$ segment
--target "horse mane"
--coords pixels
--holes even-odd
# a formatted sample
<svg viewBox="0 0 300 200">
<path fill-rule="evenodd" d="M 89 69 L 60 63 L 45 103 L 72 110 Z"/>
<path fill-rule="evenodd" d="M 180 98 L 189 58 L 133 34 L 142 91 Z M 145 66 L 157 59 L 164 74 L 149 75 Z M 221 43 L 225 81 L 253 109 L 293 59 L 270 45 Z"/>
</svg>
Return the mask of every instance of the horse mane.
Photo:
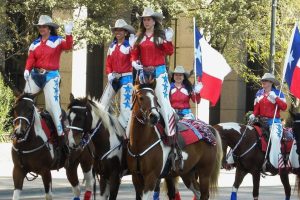
<svg viewBox="0 0 300 200">
<path fill-rule="evenodd" d="M 101 119 L 104 126 L 110 133 L 114 133 L 114 131 L 118 135 L 122 137 L 124 136 L 124 132 L 123 128 L 116 117 L 111 114 L 107 111 L 105 109 L 103 105 L 97 99 L 93 98 L 91 99 L 89 99 L 89 101 L 92 107 L 96 108 L 94 109 L 93 109 L 96 115 Z"/>
<path fill-rule="evenodd" d="M 71 109 L 72 106 L 78 105 L 83 106 L 87 106 L 89 110 L 90 109 L 94 111 L 97 117 L 99 117 L 102 121 L 103 126 L 111 133 L 112 133 L 116 132 L 117 134 L 118 135 L 123 137 L 124 133 L 124 131 L 117 118 L 104 109 L 103 105 L 99 102 L 99 100 L 95 98 L 91 98 L 90 96 L 87 97 L 81 98 L 77 98 L 72 101 L 68 106 L 68 109 Z"/>
</svg>

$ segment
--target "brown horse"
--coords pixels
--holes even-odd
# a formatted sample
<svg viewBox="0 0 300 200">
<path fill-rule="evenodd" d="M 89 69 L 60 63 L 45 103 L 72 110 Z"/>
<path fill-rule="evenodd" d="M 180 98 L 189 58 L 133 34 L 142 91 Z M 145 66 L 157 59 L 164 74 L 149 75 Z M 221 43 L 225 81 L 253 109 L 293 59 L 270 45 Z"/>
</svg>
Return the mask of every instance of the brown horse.
<svg viewBox="0 0 300 200">
<path fill-rule="evenodd" d="M 237 191 L 244 178 L 246 174 L 251 173 L 253 180 L 253 196 L 254 200 L 258 200 L 259 192 L 260 176 L 262 171 L 262 167 L 265 159 L 265 153 L 261 149 L 260 144 L 260 140 L 256 131 L 254 127 L 236 123 L 229 122 L 227 123 L 221 123 L 214 126 L 214 128 L 218 130 L 222 140 L 223 154 L 223 159 L 222 163 L 224 167 L 227 163 L 226 158 L 227 147 L 234 149 L 233 156 L 235 160 L 236 168 L 235 180 L 233 186 L 233 190 L 231 194 L 231 200 L 237 200 Z M 284 187 L 285 193 L 285 199 L 289 200 L 291 195 L 291 188 L 288 175 L 289 171 L 284 168 L 280 174 L 281 181 Z"/>
<path fill-rule="evenodd" d="M 123 148 L 123 134 L 125 134 L 123 129 L 116 118 L 108 113 L 98 102 L 87 98 L 75 98 L 71 95 L 68 115 L 71 131 L 68 137 L 74 138 L 70 145 L 74 148 L 78 147 L 81 141 L 87 141 L 83 143 L 86 143 L 91 139 L 95 147 L 94 160 L 94 169 L 96 174 L 100 174 L 100 193 L 101 199 L 108 199 L 113 200 L 117 198 L 121 178 L 126 172 L 126 159 L 123 159 L 125 152 Z"/>
<path fill-rule="evenodd" d="M 34 104 L 34 96 L 29 94 L 24 94 L 18 97 L 13 108 L 14 114 L 14 131 L 12 135 L 13 144 L 12 149 L 12 159 L 14 164 L 13 171 L 14 191 L 13 196 L 13 200 L 17 200 L 20 199 L 20 195 L 23 187 L 24 178 L 27 178 L 27 174 L 32 172 L 36 174 L 41 175 L 43 182 L 46 195 L 45 198 L 48 200 L 52 199 L 52 184 L 51 171 L 64 166 L 64 161 L 66 156 L 62 151 L 62 159 L 57 159 L 53 144 L 48 139 L 42 127 L 40 114 Z M 59 164 L 58 161 L 62 161 Z"/>
<path fill-rule="evenodd" d="M 212 192 L 216 190 L 222 155 L 221 141 L 217 133 L 214 131 L 217 141 L 217 145 L 213 146 L 201 140 L 198 142 L 185 147 L 183 151 L 184 167 L 182 171 L 175 170 L 170 173 L 166 172 L 165 170 L 169 171 L 169 164 L 168 157 L 171 151 L 171 148 L 163 143 L 160 134 L 157 134 L 155 130 L 155 126 L 160 119 L 160 115 L 158 111 L 158 104 L 157 99 L 154 93 L 155 81 L 150 84 L 144 85 L 135 85 L 133 97 L 133 107 L 130 128 L 130 142 L 128 146 L 128 153 L 127 157 L 128 167 L 132 175 L 133 183 L 135 187 L 137 199 L 151 199 L 157 181 L 164 173 L 168 178 L 180 175 L 184 183 L 195 195 L 197 199 L 205 200 L 209 199 L 210 188 Z"/>
</svg>

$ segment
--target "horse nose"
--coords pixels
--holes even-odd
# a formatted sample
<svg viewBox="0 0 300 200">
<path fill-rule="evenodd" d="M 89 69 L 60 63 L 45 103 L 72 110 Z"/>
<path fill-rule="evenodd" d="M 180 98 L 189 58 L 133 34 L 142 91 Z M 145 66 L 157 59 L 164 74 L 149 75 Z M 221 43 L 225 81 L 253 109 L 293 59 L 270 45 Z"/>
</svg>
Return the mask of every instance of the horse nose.
<svg viewBox="0 0 300 200">
<path fill-rule="evenodd" d="M 150 122 L 152 125 L 156 125 L 158 123 L 159 119 L 159 115 L 153 114 L 155 113 L 150 113 L 149 118 Z"/>
</svg>

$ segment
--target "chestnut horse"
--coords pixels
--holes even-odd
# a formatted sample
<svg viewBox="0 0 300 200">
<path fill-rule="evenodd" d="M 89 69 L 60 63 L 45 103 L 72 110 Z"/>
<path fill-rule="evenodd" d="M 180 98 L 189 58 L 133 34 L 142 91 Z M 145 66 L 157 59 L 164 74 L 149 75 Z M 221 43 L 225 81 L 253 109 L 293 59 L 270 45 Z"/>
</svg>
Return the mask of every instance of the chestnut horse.
<svg viewBox="0 0 300 200">
<path fill-rule="evenodd" d="M 86 98 L 75 98 L 71 94 L 70 100 L 68 116 L 71 131 L 68 137 L 70 137 L 70 145 L 77 148 L 80 142 L 85 140 L 85 143 L 92 141 L 95 148 L 94 159 L 94 170 L 96 174 L 100 174 L 100 193 L 101 199 L 108 199 L 113 200 L 117 198 L 121 178 L 126 172 L 126 160 L 123 154 L 127 151 L 124 151 L 123 138 L 124 131 L 116 118 L 108 113 L 99 102 Z M 71 136 L 74 138 L 72 141 Z"/>
<path fill-rule="evenodd" d="M 262 171 L 262 167 L 265 159 L 265 153 L 261 149 L 260 144 L 260 140 L 258 136 L 255 128 L 251 126 L 232 122 L 226 123 L 221 123 L 214 126 L 218 131 L 222 140 L 223 154 L 223 159 L 222 163 L 224 167 L 227 163 L 226 158 L 227 147 L 234 149 L 233 156 L 235 159 L 236 168 L 235 179 L 233 186 L 233 190 L 231 194 L 231 200 L 237 200 L 237 191 L 245 176 L 249 173 L 252 175 L 253 181 L 253 192 L 252 192 L 254 200 L 258 200 L 259 195 L 259 191 L 260 177 Z M 285 168 L 281 170 L 280 175 L 281 181 L 284 187 L 285 193 L 285 200 L 289 200 L 291 195 L 291 188 L 288 175 L 290 171 Z M 277 171 L 271 173 L 278 173 Z M 285 156 L 288 158 L 288 155 Z"/>
<path fill-rule="evenodd" d="M 169 164 L 168 157 L 172 149 L 163 143 L 160 134 L 156 133 L 155 129 L 155 125 L 159 122 L 160 118 L 157 99 L 154 93 L 155 81 L 149 84 L 139 85 L 134 86 L 132 115 L 130 125 L 130 142 L 128 145 L 127 161 L 129 170 L 132 174 L 132 179 L 136 192 L 136 199 L 152 199 L 154 189 L 158 179 L 165 173 L 167 178 L 174 177 L 180 175 L 184 183 L 195 195 L 197 199 L 204 200 L 209 199 L 209 194 L 216 191 L 222 156 L 222 150 L 221 141 L 217 132 L 211 129 L 215 133 L 217 144 L 211 145 L 201 140 L 201 141 L 187 146 L 182 150 L 184 162 L 184 166 L 182 171 L 177 170 L 169 173 Z M 165 168 L 168 172 L 164 171 Z"/>
</svg>

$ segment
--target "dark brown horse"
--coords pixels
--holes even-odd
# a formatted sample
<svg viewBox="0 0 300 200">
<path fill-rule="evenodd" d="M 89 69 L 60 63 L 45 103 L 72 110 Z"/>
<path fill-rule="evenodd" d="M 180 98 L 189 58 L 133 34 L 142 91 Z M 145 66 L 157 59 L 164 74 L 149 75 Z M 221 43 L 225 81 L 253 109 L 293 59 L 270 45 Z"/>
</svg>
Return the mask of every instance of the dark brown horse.
<svg viewBox="0 0 300 200">
<path fill-rule="evenodd" d="M 184 148 L 183 151 L 184 166 L 183 170 L 170 173 L 164 173 L 164 169 L 168 169 L 168 157 L 171 151 L 171 148 L 163 143 L 160 135 L 155 130 L 155 126 L 160 119 L 160 115 L 158 111 L 158 105 L 156 97 L 154 93 L 155 81 L 151 84 L 145 85 L 135 85 L 133 97 L 133 105 L 132 116 L 130 125 L 130 142 L 128 146 L 128 156 L 127 154 L 128 167 L 132 175 L 133 183 L 135 187 L 137 199 L 151 199 L 157 181 L 161 176 L 163 174 L 167 174 L 168 178 L 180 175 L 184 183 L 195 195 L 197 199 L 205 200 L 209 199 L 209 192 L 217 190 L 217 182 L 221 163 L 222 151 L 220 138 L 216 132 L 214 132 L 217 140 L 217 145 L 214 146 L 202 141 L 192 144 Z"/>
<path fill-rule="evenodd" d="M 235 159 L 236 170 L 235 179 L 233 186 L 233 190 L 231 196 L 231 200 L 237 200 L 237 191 L 244 178 L 246 174 L 251 173 L 253 180 L 253 196 L 254 200 L 258 200 L 259 195 L 259 191 L 260 177 L 262 171 L 262 167 L 265 159 L 265 153 L 261 149 L 260 145 L 260 141 L 255 128 L 251 126 L 230 122 L 215 125 L 214 128 L 218 130 L 222 140 L 223 152 L 223 166 L 227 165 L 226 164 L 226 157 L 227 147 L 234 149 L 233 156 Z M 291 195 L 291 188 L 288 175 L 289 171 L 284 168 L 280 174 L 281 181 L 284 187 L 285 193 L 285 199 L 289 200 Z"/>
<path fill-rule="evenodd" d="M 69 140 L 74 149 L 79 146 L 80 141 L 87 141 L 92 140 L 95 148 L 94 159 L 94 169 L 96 174 L 100 174 L 100 193 L 101 199 L 108 199 L 113 200 L 117 198 L 121 178 L 126 172 L 126 159 L 123 160 L 125 151 L 123 149 L 123 134 L 125 134 L 123 129 L 116 118 L 108 113 L 98 102 L 87 98 L 75 98 L 71 94 L 68 116 L 70 123 L 71 132 L 68 137 L 73 136 L 73 141 Z"/>
<path fill-rule="evenodd" d="M 14 113 L 14 131 L 12 135 L 13 144 L 12 149 L 12 159 L 14 164 L 13 171 L 14 191 L 13 196 L 13 200 L 19 200 L 23 186 L 24 178 L 27 178 L 27 174 L 32 172 L 36 174 L 41 175 L 43 182 L 46 195 L 45 198 L 48 200 L 52 199 L 52 184 L 51 171 L 64 166 L 65 155 L 62 151 L 62 159 L 57 159 L 53 144 L 49 140 L 42 128 L 40 115 L 34 104 L 34 96 L 27 94 L 23 94 L 17 98 L 13 109 Z M 59 164 L 58 161 L 62 161 Z"/>
<path fill-rule="evenodd" d="M 291 154 L 294 153 L 296 158 L 297 159 L 294 159 L 290 157 L 291 162 L 293 167 L 293 161 L 297 163 L 294 164 L 299 168 L 296 168 L 295 173 L 296 171 L 297 179 L 297 184 L 298 196 L 300 193 L 300 167 L 299 169 L 300 163 L 300 156 L 299 158 L 300 152 L 300 113 L 294 113 L 290 112 L 291 115 L 293 120 L 292 128 L 293 130 L 295 141 L 295 143 L 292 149 Z M 296 152 L 293 151 L 293 149 L 295 146 Z"/>
</svg>

